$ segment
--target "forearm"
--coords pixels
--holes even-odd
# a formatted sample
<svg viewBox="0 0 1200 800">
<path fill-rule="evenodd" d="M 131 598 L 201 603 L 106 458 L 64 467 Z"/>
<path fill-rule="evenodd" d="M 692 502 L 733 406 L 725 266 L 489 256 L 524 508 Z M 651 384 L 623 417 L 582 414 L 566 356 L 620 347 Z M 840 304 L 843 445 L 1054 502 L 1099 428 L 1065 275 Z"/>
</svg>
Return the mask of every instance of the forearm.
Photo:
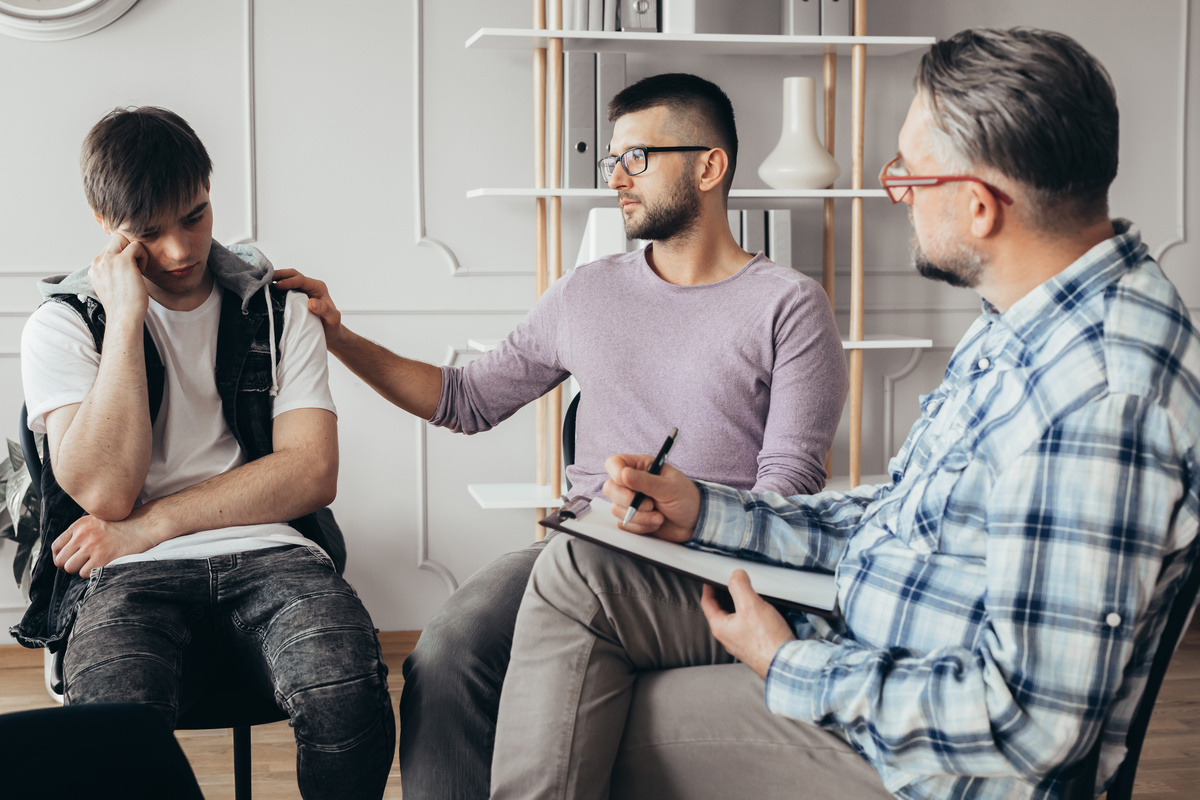
<svg viewBox="0 0 1200 800">
<path fill-rule="evenodd" d="M 95 382 L 62 431 L 51 453 L 57 481 L 89 514 L 110 521 L 124 519 L 133 507 L 148 473 L 152 444 L 141 320 L 126 322 L 110 319 L 106 331 L 104 348 Z"/>
<path fill-rule="evenodd" d="M 336 494 L 338 465 L 335 445 L 332 456 L 308 450 L 285 451 L 273 453 L 172 495 L 152 501 L 134 512 L 134 516 L 143 517 L 150 537 L 156 544 L 188 533 L 234 526 L 286 522 L 331 504 Z"/>
<path fill-rule="evenodd" d="M 733 553 L 745 551 L 770 562 L 798 567 L 834 570 L 874 491 L 874 487 L 862 487 L 850 493 L 830 493 L 786 499 L 776 494 L 758 494 L 735 490 L 729 487 L 697 481 L 701 494 L 700 514 L 692 541 Z"/>
<path fill-rule="evenodd" d="M 342 326 L 339 337 L 327 339 L 328 349 L 349 369 L 391 403 L 422 419 L 429 420 L 436 410 L 442 389 L 441 369 L 432 365 L 404 358 Z"/>
</svg>

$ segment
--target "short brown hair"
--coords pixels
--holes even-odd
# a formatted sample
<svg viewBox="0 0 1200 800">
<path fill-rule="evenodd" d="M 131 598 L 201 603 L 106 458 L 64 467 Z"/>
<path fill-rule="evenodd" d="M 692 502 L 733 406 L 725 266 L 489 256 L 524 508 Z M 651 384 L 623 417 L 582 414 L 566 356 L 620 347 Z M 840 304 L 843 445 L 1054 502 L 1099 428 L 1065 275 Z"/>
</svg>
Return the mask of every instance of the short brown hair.
<svg viewBox="0 0 1200 800">
<path fill-rule="evenodd" d="M 736 169 L 738 153 L 738 141 L 734 112 L 730 99 L 716 84 L 694 75 L 683 73 L 667 73 L 647 77 L 620 91 L 608 104 L 608 118 L 611 123 L 627 114 L 657 107 L 667 107 L 675 125 L 688 131 L 682 135 L 699 137 L 705 141 L 682 141 L 686 145 L 697 145 L 723 149 L 728 157 L 728 167 L 722 186 L 723 196 L 727 199 Z M 602 148 L 609 143 L 601 143 Z"/>
<path fill-rule="evenodd" d="M 160 215 L 179 209 L 190 202 L 198 189 L 209 181 L 213 165 L 204 146 L 186 121 L 173 112 L 162 108 L 146 106 L 135 108 L 117 108 L 105 115 L 86 135 L 81 152 L 81 168 L 86 198 L 92 210 L 111 226 L 149 227 Z"/>
</svg>

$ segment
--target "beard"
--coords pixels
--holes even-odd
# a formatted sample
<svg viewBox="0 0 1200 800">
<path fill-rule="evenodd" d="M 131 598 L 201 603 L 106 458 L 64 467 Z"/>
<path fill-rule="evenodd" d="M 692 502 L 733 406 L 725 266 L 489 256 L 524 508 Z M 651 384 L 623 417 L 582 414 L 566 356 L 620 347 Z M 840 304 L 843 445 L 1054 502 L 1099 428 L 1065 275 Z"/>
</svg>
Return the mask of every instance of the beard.
<svg viewBox="0 0 1200 800">
<path fill-rule="evenodd" d="M 978 285 L 987 262 L 984 256 L 961 242 L 942 241 L 939 250 L 946 254 L 937 257 L 936 262 L 930 258 L 921 245 L 915 233 L 910 242 L 912 264 L 921 276 L 944 283 L 957 288 L 974 288 Z M 912 211 L 910 206 L 909 212 L 910 222 L 912 221 Z"/>
<path fill-rule="evenodd" d="M 643 216 L 638 222 L 627 215 L 623 221 L 626 238 L 659 241 L 667 241 L 675 238 L 689 236 L 699 217 L 701 201 L 699 193 L 689 173 L 685 172 L 677 183 L 671 186 L 666 196 L 656 203 L 647 203 L 645 199 L 630 192 L 619 192 L 619 198 L 627 197 L 641 203 Z"/>
</svg>

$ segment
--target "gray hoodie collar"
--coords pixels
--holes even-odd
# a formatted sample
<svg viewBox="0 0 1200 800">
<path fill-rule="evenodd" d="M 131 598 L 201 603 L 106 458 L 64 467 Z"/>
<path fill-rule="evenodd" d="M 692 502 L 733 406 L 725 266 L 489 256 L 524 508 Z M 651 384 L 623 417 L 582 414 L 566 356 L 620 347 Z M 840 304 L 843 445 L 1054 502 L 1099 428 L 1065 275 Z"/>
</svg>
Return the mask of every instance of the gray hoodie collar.
<svg viewBox="0 0 1200 800">
<path fill-rule="evenodd" d="M 243 312 L 247 311 L 250 298 L 272 282 L 273 266 L 261 251 L 251 245 L 232 245 L 227 248 L 213 240 L 207 265 L 219 285 L 235 293 L 241 298 Z M 48 299 L 56 295 L 72 294 L 98 299 L 92 287 L 88 275 L 90 265 L 68 275 L 53 276 L 38 282 L 43 298 Z"/>
</svg>

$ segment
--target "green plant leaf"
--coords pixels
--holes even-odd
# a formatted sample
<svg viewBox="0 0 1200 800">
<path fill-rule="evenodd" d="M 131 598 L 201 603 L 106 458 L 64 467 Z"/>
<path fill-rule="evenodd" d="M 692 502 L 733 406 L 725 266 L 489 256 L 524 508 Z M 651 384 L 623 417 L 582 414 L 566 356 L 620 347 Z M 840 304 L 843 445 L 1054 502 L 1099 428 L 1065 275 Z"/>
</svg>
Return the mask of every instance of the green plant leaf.
<svg viewBox="0 0 1200 800">
<path fill-rule="evenodd" d="M 10 469 L 15 473 L 20 471 L 24 467 L 25 463 L 23 451 L 19 443 L 10 439 L 6 439 L 9 456 L 8 460 Z"/>
</svg>

